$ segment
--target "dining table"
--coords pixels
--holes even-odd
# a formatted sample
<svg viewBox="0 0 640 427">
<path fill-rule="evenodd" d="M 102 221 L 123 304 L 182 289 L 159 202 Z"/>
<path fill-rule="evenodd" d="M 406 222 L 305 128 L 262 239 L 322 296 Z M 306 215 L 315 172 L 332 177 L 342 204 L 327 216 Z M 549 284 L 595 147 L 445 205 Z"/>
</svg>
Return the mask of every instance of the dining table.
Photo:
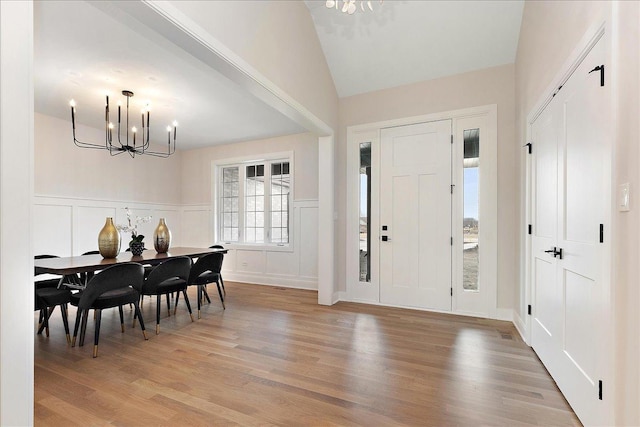
<svg viewBox="0 0 640 427">
<path fill-rule="evenodd" d="M 78 274 L 83 273 L 92 273 L 106 268 L 119 263 L 132 262 L 153 266 L 161 263 L 169 259 L 182 256 L 187 256 L 193 259 L 212 253 L 227 253 L 228 249 L 218 248 L 174 247 L 165 253 L 158 253 L 154 250 L 144 250 L 141 255 L 137 256 L 129 252 L 120 252 L 116 258 L 103 258 L 100 254 L 65 257 L 35 259 L 34 263 L 35 275 L 46 274 L 60 275 L 59 287 L 63 285 L 69 287 L 82 289 L 86 285 L 76 280 Z M 75 280 L 68 280 L 73 277 Z"/>
</svg>

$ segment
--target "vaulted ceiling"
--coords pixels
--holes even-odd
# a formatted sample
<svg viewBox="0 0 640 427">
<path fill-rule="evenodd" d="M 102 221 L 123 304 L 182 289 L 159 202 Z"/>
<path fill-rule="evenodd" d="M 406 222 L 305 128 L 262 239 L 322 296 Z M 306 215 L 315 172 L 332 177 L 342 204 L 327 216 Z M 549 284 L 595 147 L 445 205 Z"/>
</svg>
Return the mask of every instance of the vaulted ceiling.
<svg viewBox="0 0 640 427">
<path fill-rule="evenodd" d="M 151 101 L 152 122 L 159 138 L 165 137 L 164 128 L 176 118 L 179 122 L 179 147 L 185 149 L 304 132 L 302 127 L 168 41 L 150 31 L 121 22 L 89 2 L 35 1 L 35 106 L 37 112 L 69 120 L 69 99 L 76 99 L 79 123 L 99 128 L 104 127 L 104 94 L 110 92 L 113 112 L 122 90 L 133 90 L 131 121 L 139 121 L 140 109 Z M 386 0 L 381 6 L 374 0 L 375 11 L 358 11 L 351 16 L 325 7 L 325 0 L 305 0 L 311 14 L 339 96 L 343 97 L 514 62 L 524 1 L 402 1 Z"/>
</svg>

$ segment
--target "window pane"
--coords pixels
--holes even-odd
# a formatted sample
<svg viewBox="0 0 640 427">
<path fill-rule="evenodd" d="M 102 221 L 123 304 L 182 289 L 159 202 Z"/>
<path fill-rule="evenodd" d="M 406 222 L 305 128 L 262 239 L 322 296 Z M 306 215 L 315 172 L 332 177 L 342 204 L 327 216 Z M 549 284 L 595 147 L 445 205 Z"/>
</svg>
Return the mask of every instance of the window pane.
<svg viewBox="0 0 640 427">
<path fill-rule="evenodd" d="M 371 213 L 370 187 L 371 179 L 371 142 L 360 143 L 360 169 L 359 167 L 360 179 L 359 184 L 360 188 L 359 195 L 359 261 L 360 259 L 359 280 L 362 282 L 370 282 L 371 278 L 371 265 L 369 257 L 371 245 L 370 239 Z"/>
<path fill-rule="evenodd" d="M 264 213 L 262 212 L 256 212 L 256 226 L 259 227 L 264 227 Z"/>
<path fill-rule="evenodd" d="M 223 240 L 228 242 L 237 241 L 237 235 L 234 236 L 232 229 L 234 225 L 233 216 L 232 212 L 237 211 L 238 201 L 238 191 L 239 167 L 226 167 L 222 169 L 222 187 L 220 205 L 220 232 L 219 234 Z"/>
<path fill-rule="evenodd" d="M 272 227 L 281 227 L 281 212 L 279 211 L 277 212 L 272 212 Z"/>
<path fill-rule="evenodd" d="M 464 157 L 463 164 L 464 168 L 463 185 L 463 218 L 463 289 L 467 291 L 479 291 L 479 244 L 478 240 L 479 222 L 478 208 L 479 196 L 479 129 L 464 130 Z"/>
</svg>

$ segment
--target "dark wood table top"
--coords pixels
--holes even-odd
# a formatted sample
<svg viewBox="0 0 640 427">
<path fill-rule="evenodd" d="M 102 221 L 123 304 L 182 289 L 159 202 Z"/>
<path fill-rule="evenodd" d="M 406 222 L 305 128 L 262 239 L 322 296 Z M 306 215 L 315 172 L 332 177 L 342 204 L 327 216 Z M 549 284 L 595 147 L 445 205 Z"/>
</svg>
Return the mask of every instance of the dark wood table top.
<svg viewBox="0 0 640 427">
<path fill-rule="evenodd" d="M 218 252 L 227 253 L 227 249 L 194 248 L 192 247 L 172 247 L 168 253 L 159 254 L 154 250 L 144 250 L 141 256 L 135 256 L 128 252 L 121 252 L 116 258 L 106 259 L 99 255 L 88 255 L 69 257 L 35 259 L 34 264 L 36 274 L 45 274 L 68 275 L 77 273 L 97 271 L 114 264 L 126 262 L 134 262 L 154 265 L 159 264 L 168 259 L 180 256 L 198 257 L 206 254 Z"/>
</svg>

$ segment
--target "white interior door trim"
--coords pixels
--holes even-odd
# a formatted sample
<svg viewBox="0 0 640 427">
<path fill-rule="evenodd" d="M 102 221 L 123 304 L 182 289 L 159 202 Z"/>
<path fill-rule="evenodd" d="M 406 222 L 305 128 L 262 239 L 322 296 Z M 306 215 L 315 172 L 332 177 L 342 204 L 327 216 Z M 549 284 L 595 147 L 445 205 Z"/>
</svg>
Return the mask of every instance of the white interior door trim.
<svg viewBox="0 0 640 427">
<path fill-rule="evenodd" d="M 500 314 L 497 305 L 497 104 L 481 106 L 370 123 L 347 127 L 347 165 L 346 178 L 347 192 L 346 217 L 347 225 L 346 252 L 346 300 L 382 305 L 379 300 L 379 284 L 364 285 L 359 282 L 358 236 L 358 190 L 359 146 L 360 142 L 370 142 L 379 144 L 380 129 L 449 119 L 453 120 L 453 130 L 455 135 L 457 122 L 463 119 L 483 116 L 487 117 L 488 131 L 483 141 L 487 146 L 483 164 L 487 178 L 486 190 L 481 189 L 481 196 L 487 199 L 480 204 L 488 211 L 479 214 L 486 219 L 484 229 L 487 239 L 485 243 L 486 250 L 480 262 L 480 269 L 493 280 L 488 279 L 486 306 L 482 313 L 453 310 L 452 313 L 458 314 L 498 318 Z M 379 241 L 379 229 L 374 221 L 372 227 L 372 257 L 379 252 L 373 243 Z M 456 265 L 456 249 L 453 255 L 452 265 Z M 378 188 L 373 183 L 372 193 Z M 455 291 L 452 303 L 455 308 Z M 454 288 L 459 285 L 453 283 Z"/>
</svg>

